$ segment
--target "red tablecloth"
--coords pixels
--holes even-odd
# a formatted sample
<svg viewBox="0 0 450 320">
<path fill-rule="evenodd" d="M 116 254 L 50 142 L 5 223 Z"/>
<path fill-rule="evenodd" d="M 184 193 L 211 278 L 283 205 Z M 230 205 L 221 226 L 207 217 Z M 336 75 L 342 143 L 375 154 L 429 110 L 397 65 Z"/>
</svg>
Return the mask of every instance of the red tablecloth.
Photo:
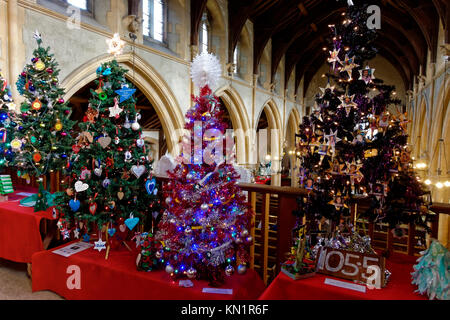
<svg viewBox="0 0 450 320">
<path fill-rule="evenodd" d="M 223 299 L 238 299 L 242 300 L 257 299 L 265 288 L 263 283 L 258 274 L 253 270 L 249 270 L 243 275 L 236 274 L 226 279 L 226 283 L 220 288 L 225 289 L 233 289 L 232 295 L 225 294 L 203 293 L 202 289 L 208 286 L 206 281 L 193 281 L 194 287 L 188 288 L 180 287 L 177 281 L 172 281 L 167 273 L 163 271 L 144 272 L 136 270 L 136 260 L 137 252 L 135 248 L 135 244 L 131 243 L 134 252 L 131 252 L 124 247 L 110 251 L 109 258 L 105 261 L 105 251 L 99 252 L 91 248 L 75 254 L 67 258 L 51 252 L 56 249 L 34 253 L 32 261 L 32 291 L 50 290 L 67 299 L 88 300 L 96 299 L 115 300 L 196 300 Z M 73 273 L 67 273 L 68 266 L 79 266 L 81 289 L 68 289 L 67 280 Z"/>
<path fill-rule="evenodd" d="M 392 273 L 390 280 L 385 288 L 379 289 L 366 289 L 365 293 L 360 292 L 349 289 L 341 288 L 326 284 L 324 282 L 326 278 L 330 278 L 346 282 L 351 282 L 345 280 L 322 274 L 317 274 L 313 277 L 299 280 L 293 280 L 283 273 L 280 273 L 261 296 L 259 300 L 421 300 L 428 299 L 424 296 L 413 292 L 418 288 L 411 284 L 411 272 L 413 272 L 413 266 L 417 258 L 399 254 L 395 254 L 390 258 L 386 260 L 386 268 Z"/>
<path fill-rule="evenodd" d="M 0 257 L 12 261 L 26 263 L 31 263 L 31 258 L 33 253 L 43 250 L 43 244 L 39 229 L 41 219 L 52 219 L 52 209 L 50 208 L 44 212 L 34 212 L 34 208 L 20 206 L 19 200 L 25 197 L 16 194 L 22 192 L 36 193 L 37 189 L 28 188 L 18 190 L 13 194 L 8 195 L 9 201 L 0 203 Z"/>
</svg>

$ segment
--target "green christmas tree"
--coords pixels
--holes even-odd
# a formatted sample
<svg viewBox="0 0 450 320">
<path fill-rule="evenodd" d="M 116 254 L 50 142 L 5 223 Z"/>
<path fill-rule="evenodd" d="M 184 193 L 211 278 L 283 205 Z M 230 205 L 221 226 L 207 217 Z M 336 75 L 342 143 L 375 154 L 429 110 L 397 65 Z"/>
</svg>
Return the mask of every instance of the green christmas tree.
<svg viewBox="0 0 450 320">
<path fill-rule="evenodd" d="M 96 90 L 91 90 L 91 98 L 83 122 L 79 123 L 80 132 L 75 142 L 70 160 L 70 175 L 67 189 L 63 197 L 57 201 L 63 214 L 59 224 L 64 238 L 70 237 L 72 231 L 75 238 L 84 233 L 94 232 L 106 225 L 111 240 L 117 237 L 119 241 L 125 240 L 129 231 L 138 229 L 137 224 L 142 223 L 150 229 L 154 212 L 159 212 L 156 183 L 151 174 L 152 161 L 147 154 L 148 149 L 142 136 L 142 129 L 138 122 L 141 116 L 136 109 L 136 100 L 133 95 L 136 90 L 125 78 L 127 70 L 119 66 L 118 61 L 114 60 L 101 65 L 97 70 Z"/>
<path fill-rule="evenodd" d="M 12 144 L 13 148 L 18 151 L 14 164 L 19 168 L 17 175 L 24 177 L 34 176 L 39 178 L 40 184 L 42 184 L 42 178 L 51 172 L 65 169 L 73 143 L 71 131 L 75 123 L 69 119 L 71 110 L 63 98 L 65 91 L 59 85 L 58 77 L 59 73 L 58 64 L 48 48 L 43 47 L 40 33 L 36 32 L 34 36 L 39 47 L 34 50 L 31 62 L 26 65 L 17 82 L 17 88 L 19 92 L 25 99 L 20 108 L 22 112 L 19 116 L 19 126 Z M 48 192 L 39 192 L 36 200 L 35 211 L 44 210 L 54 202 Z M 39 190 L 43 190 L 42 185 Z"/>
<path fill-rule="evenodd" d="M 18 126 L 16 121 L 15 106 L 12 99 L 12 94 L 9 86 L 6 79 L 0 74 L 0 169 L 6 167 L 13 160 L 14 154 L 12 150 L 11 143 L 14 133 Z"/>
</svg>

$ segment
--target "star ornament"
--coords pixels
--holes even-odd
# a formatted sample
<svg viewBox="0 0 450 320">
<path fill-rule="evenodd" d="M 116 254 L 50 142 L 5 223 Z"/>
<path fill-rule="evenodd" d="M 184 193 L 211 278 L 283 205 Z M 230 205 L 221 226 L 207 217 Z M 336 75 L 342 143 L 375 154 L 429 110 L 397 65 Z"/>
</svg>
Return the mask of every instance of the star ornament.
<svg viewBox="0 0 450 320">
<path fill-rule="evenodd" d="M 348 175 L 353 176 L 361 176 L 362 174 L 360 171 L 361 166 L 362 168 L 362 164 L 354 162 L 356 161 L 354 160 L 350 163 L 351 162 L 346 162 L 346 169 L 345 173 Z"/>
<path fill-rule="evenodd" d="M 340 49 L 334 49 L 333 51 L 329 51 L 330 55 L 329 59 L 328 57 L 328 62 L 333 64 L 333 69 L 334 71 L 335 67 L 336 62 L 340 62 L 340 60 L 338 56 Z"/>
<path fill-rule="evenodd" d="M 354 57 L 350 58 L 346 54 L 344 62 L 340 61 L 340 63 L 342 66 L 340 72 L 347 72 L 347 73 L 349 77 L 349 81 L 353 80 L 352 79 L 352 72 L 353 68 L 358 67 L 360 66 L 354 63 Z"/>
<path fill-rule="evenodd" d="M 330 90 L 332 93 L 334 90 L 335 86 L 330 86 L 330 83 L 328 82 L 325 88 L 323 88 L 319 87 L 320 91 L 321 89 L 322 95 L 321 93 L 321 98 L 323 98 L 327 90 Z"/>
<path fill-rule="evenodd" d="M 124 88 L 114 91 L 120 96 L 120 100 L 119 103 L 121 103 L 124 101 L 128 100 L 136 91 L 136 89 L 132 89 L 124 87 Z"/>
<path fill-rule="evenodd" d="M 109 108 L 110 115 L 109 116 L 109 117 L 113 117 L 118 118 L 123 110 L 119 105 L 117 99 L 115 99 L 115 104 L 114 106 Z"/>
<path fill-rule="evenodd" d="M 106 250 L 106 241 L 102 241 L 101 237 L 98 241 L 94 242 L 94 250 L 98 250 L 100 253 L 102 250 Z"/>
<path fill-rule="evenodd" d="M 109 54 L 114 54 L 112 55 L 117 56 L 121 54 L 123 49 L 125 45 L 125 43 L 124 41 L 120 39 L 120 37 L 118 33 L 115 33 L 112 39 L 106 40 L 107 43 L 109 48 L 108 51 Z"/>
<path fill-rule="evenodd" d="M 366 85 L 371 82 L 372 82 L 373 79 L 375 79 L 374 75 L 375 69 L 368 66 L 367 66 L 363 69 L 359 70 L 360 75 L 359 80 L 363 80 L 366 84 Z"/>
<path fill-rule="evenodd" d="M 357 104 L 353 101 L 355 95 L 350 96 L 346 95 L 344 95 L 340 97 L 339 98 L 341 102 L 339 108 L 345 108 L 346 112 L 347 117 L 348 116 L 352 108 L 357 108 Z"/>
<path fill-rule="evenodd" d="M 326 142 L 326 144 L 334 148 L 336 143 L 342 140 L 343 139 L 338 138 L 337 135 L 338 130 L 336 129 L 334 132 L 330 130 L 330 134 L 326 135 L 324 135 Z"/>
</svg>

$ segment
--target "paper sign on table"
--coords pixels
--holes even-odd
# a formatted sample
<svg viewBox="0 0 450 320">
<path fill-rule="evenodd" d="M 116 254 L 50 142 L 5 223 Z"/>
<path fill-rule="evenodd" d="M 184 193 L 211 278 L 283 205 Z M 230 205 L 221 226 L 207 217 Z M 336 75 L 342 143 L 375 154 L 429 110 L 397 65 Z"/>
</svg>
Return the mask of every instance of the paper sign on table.
<svg viewBox="0 0 450 320">
<path fill-rule="evenodd" d="M 73 243 L 69 245 L 53 251 L 52 252 L 59 255 L 66 257 L 68 257 L 72 255 L 80 252 L 93 246 L 94 245 L 86 242 L 76 242 L 78 243 Z"/>
</svg>

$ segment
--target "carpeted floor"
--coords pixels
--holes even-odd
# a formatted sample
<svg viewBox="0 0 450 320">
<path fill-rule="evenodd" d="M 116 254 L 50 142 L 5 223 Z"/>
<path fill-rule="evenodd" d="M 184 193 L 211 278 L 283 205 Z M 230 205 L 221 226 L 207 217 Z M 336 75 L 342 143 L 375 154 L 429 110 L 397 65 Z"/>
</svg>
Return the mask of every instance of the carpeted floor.
<svg viewBox="0 0 450 320">
<path fill-rule="evenodd" d="M 32 293 L 31 284 L 31 280 L 27 274 L 27 265 L 23 263 L 17 263 L 5 260 L 0 258 L 0 300 L 62 300 L 62 298 L 53 292 L 47 291 Z"/>
</svg>

